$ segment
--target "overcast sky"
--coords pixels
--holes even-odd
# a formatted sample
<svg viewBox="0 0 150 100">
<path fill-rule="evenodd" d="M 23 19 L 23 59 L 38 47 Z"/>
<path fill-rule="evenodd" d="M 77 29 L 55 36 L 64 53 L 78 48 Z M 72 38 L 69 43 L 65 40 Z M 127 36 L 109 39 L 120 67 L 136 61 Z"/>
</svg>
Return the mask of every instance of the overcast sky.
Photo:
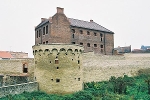
<svg viewBox="0 0 150 100">
<path fill-rule="evenodd" d="M 64 8 L 64 12 L 67 17 L 72 18 L 88 21 L 91 19 L 95 22 L 114 32 L 115 33 L 114 35 L 115 47 L 120 46 L 126 46 L 131 45 L 133 49 L 138 48 L 142 45 L 150 45 L 150 0 L 0 0 L 0 52 L 1 50 L 14 51 L 20 51 L 27 52 L 29 53 L 29 57 L 32 57 L 32 47 L 34 44 L 35 37 L 34 36 L 35 32 L 34 31 L 34 27 L 40 23 L 42 17 L 43 18 L 48 18 L 52 16 L 56 13 L 56 7 L 60 7 Z"/>
</svg>

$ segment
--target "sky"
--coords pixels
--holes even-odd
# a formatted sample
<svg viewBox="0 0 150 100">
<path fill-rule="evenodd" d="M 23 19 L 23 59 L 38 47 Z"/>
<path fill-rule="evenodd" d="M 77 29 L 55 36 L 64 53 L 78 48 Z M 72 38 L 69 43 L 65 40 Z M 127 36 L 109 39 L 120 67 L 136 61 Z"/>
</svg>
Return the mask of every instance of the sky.
<svg viewBox="0 0 150 100">
<path fill-rule="evenodd" d="M 32 46 L 34 45 L 35 41 L 35 26 L 36 26 L 41 22 L 41 18 L 48 18 L 52 16 L 56 13 L 56 7 L 60 7 L 64 8 L 64 12 L 67 17 L 72 18 L 88 21 L 91 19 L 95 22 L 110 30 L 114 32 L 114 47 L 123 46 L 127 46 L 131 45 L 132 49 L 136 49 L 141 47 L 141 45 L 150 45 L 149 39 L 150 37 L 150 0 L 0 0 L 0 51 L 16 51 L 20 52 L 20 51 L 29 53 L 29 57 L 33 57 L 32 52 Z"/>
</svg>

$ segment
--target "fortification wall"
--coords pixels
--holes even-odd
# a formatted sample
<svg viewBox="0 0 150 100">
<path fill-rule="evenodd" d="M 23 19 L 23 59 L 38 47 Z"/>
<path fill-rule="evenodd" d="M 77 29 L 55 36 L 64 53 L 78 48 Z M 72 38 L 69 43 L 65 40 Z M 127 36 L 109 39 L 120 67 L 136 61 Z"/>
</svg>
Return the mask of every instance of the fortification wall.
<svg viewBox="0 0 150 100">
<path fill-rule="evenodd" d="M 125 75 L 132 76 L 137 75 L 137 72 L 141 69 L 145 69 L 150 68 L 150 54 L 131 54 L 133 53 L 122 55 L 116 55 L 112 56 L 108 55 L 95 55 L 91 53 L 87 53 L 83 55 L 83 71 L 84 82 L 100 81 L 107 80 L 112 76 L 116 76 L 117 77 Z"/>
<path fill-rule="evenodd" d="M 47 93 L 60 93 L 58 94 L 70 93 L 84 89 L 83 88 L 83 73 L 82 69 L 83 69 L 81 62 L 82 62 L 82 53 L 83 47 L 78 46 L 78 45 L 60 44 L 51 44 L 47 45 L 42 45 L 34 46 L 33 49 L 35 60 L 35 77 L 37 81 L 39 84 L 39 89 L 46 92 Z"/>
<path fill-rule="evenodd" d="M 29 80 L 33 80 L 34 68 L 34 59 L 30 58 L 26 59 L 18 59 L 4 60 L 0 60 L 0 75 L 5 75 L 3 76 L 7 75 L 20 76 L 26 75 L 29 76 Z M 28 72 L 26 73 L 23 72 L 23 64 L 27 64 L 26 65 L 28 69 Z"/>
<path fill-rule="evenodd" d="M 13 85 L 0 87 L 0 98 L 3 97 L 4 97 L 11 94 L 12 95 L 23 93 L 24 91 L 29 92 L 38 91 L 38 83 L 36 82 L 28 82 L 30 83 L 25 83 Z"/>
</svg>

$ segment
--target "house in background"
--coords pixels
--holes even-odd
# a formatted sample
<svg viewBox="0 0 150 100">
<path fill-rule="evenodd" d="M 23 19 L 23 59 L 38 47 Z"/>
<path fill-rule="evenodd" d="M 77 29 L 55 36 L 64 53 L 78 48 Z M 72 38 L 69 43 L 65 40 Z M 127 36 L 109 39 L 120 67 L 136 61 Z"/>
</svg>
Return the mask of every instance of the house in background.
<svg viewBox="0 0 150 100">
<path fill-rule="evenodd" d="M 28 58 L 28 53 L 23 52 L 19 52 L 7 51 L 0 51 L 0 59 L 2 60 L 7 59 L 11 59 L 24 58 Z"/>
<path fill-rule="evenodd" d="M 120 54 L 121 53 L 131 53 L 131 44 L 130 46 L 126 46 L 122 47 L 118 46 L 117 48 L 114 48 L 114 52 L 115 51 Z"/>
<path fill-rule="evenodd" d="M 6 51 L 0 51 L 0 59 L 3 59 L 1 60 L 6 59 L 11 59 L 13 57 L 10 52 Z"/>
</svg>

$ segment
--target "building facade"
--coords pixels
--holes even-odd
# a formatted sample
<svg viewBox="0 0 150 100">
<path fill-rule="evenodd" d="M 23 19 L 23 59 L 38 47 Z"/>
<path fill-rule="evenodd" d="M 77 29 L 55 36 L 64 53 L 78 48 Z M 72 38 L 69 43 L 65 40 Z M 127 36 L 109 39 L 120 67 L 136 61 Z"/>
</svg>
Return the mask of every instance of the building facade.
<svg viewBox="0 0 150 100">
<path fill-rule="evenodd" d="M 84 52 L 87 52 L 94 51 L 94 53 L 105 54 L 112 54 L 112 51 L 114 47 L 114 34 L 113 32 L 94 22 L 93 20 L 87 21 L 80 20 L 66 17 L 66 16 L 64 13 L 64 9 L 59 7 L 57 7 L 57 13 L 53 16 L 47 19 L 45 18 L 41 18 L 41 23 L 35 27 L 35 45 L 42 44 L 60 43 L 64 43 L 75 44 L 83 45 L 84 49 Z"/>
</svg>

